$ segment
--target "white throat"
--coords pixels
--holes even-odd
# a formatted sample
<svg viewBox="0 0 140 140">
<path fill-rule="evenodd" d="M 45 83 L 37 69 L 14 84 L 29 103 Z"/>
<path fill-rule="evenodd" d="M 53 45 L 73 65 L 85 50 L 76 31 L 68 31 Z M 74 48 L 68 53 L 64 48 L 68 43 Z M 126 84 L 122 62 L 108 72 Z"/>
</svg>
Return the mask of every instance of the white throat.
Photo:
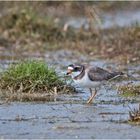
<svg viewBox="0 0 140 140">
<path fill-rule="evenodd" d="M 73 78 L 77 76 L 82 72 L 79 71 L 77 72 L 72 72 L 71 74 L 72 79 Z"/>
</svg>

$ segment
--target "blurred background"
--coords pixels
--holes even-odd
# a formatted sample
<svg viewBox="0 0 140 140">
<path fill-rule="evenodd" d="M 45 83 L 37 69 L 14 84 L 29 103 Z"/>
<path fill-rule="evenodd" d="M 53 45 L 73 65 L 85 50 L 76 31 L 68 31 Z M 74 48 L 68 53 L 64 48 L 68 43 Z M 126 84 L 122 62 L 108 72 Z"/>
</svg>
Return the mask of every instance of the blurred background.
<svg viewBox="0 0 140 140">
<path fill-rule="evenodd" d="M 44 58 L 52 56 L 57 55 L 58 50 L 67 50 L 67 53 L 61 55 L 64 57 L 68 56 L 67 54 L 71 51 L 73 52 L 71 56 L 76 58 L 77 54 L 74 55 L 73 53 L 80 53 L 91 57 L 89 58 L 99 58 L 104 59 L 115 60 L 118 62 L 127 64 L 133 62 L 139 62 L 140 58 L 140 43 L 139 39 L 140 35 L 139 25 L 140 19 L 140 2 L 122 1 L 117 2 L 115 1 L 95 2 L 97 1 L 89 2 L 78 2 L 80 1 L 62 2 L 45 1 L 43 2 L 29 2 L 0 2 L 0 63 L 5 66 L 10 63 L 16 61 L 20 59 L 31 58 Z M 78 57 L 80 59 L 77 61 L 82 61 L 82 58 Z M 56 53 L 51 53 L 54 51 Z"/>
<path fill-rule="evenodd" d="M 57 94 L 57 87 L 50 91 L 49 98 L 50 103 L 46 101 L 46 85 L 45 88 L 45 94 L 36 94 L 36 92 L 32 94 L 19 94 L 23 89 L 22 78 L 27 83 L 26 90 L 33 91 L 40 81 L 44 91 L 44 83 L 40 79 L 31 78 L 31 74 L 44 80 L 47 74 L 44 74 L 44 65 L 33 65 L 33 68 L 25 64 L 25 74 L 27 71 L 27 77 L 24 73 L 24 67 L 20 67 L 19 71 L 9 72 L 6 71 L 6 81 L 9 85 L 12 83 L 16 89 L 18 88 L 17 92 L 12 93 L 13 89 L 1 82 L 10 92 L 4 92 L 0 91 L 0 99 L 6 98 L 4 103 L 0 102 L 0 139 L 9 138 L 75 138 L 88 138 L 92 139 L 99 138 L 133 138 L 140 138 L 140 128 L 137 122 L 140 121 L 140 109 L 138 106 L 140 102 L 140 49 L 140 1 L 106 1 L 100 2 L 94 1 L 87 2 L 71 1 L 57 2 L 50 1 L 34 2 L 30 1 L 20 2 L 15 1 L 13 2 L 0 2 L 0 72 L 2 72 L 11 64 L 16 63 L 20 60 L 30 59 L 45 60 L 45 63 L 54 67 L 56 71 L 61 77 L 65 75 L 67 67 L 70 63 L 88 63 L 102 67 L 109 70 L 121 71 L 133 76 L 133 79 L 119 79 L 114 82 L 113 86 L 105 87 L 101 88 L 92 105 L 84 105 L 90 94 L 87 89 L 82 89 L 74 85 L 78 89 L 78 94 L 66 94 L 63 87 L 64 94 Z M 14 102 L 10 103 L 7 99 L 11 100 L 30 101 L 36 100 L 37 102 Z M 13 84 L 16 80 L 18 87 Z M 31 79 L 36 83 L 32 85 Z M 34 66 L 38 71 L 34 72 Z M 13 78 L 10 72 L 17 78 Z M 136 125 L 131 123 L 136 121 Z M 68 83 L 71 79 L 66 80 Z M 51 99 L 50 95 L 54 96 Z M 45 102 L 38 102 L 41 100 Z M 136 109 L 132 110 L 134 106 Z"/>
</svg>

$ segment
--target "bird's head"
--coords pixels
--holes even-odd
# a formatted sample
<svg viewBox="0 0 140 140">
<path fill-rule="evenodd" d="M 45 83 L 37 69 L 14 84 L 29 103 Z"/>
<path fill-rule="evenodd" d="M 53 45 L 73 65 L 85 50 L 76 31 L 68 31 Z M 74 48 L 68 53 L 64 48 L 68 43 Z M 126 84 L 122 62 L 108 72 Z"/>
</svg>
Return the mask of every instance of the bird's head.
<svg viewBox="0 0 140 140">
<path fill-rule="evenodd" d="M 82 72 L 83 66 L 78 64 L 72 64 L 68 66 L 67 71 L 67 75 L 77 76 L 78 75 Z"/>
</svg>

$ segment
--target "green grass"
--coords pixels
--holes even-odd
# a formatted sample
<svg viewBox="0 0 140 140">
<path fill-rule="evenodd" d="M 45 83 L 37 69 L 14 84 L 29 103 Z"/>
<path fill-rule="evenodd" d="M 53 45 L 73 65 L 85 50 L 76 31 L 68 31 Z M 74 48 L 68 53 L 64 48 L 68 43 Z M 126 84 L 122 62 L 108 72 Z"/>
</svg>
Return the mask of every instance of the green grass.
<svg viewBox="0 0 140 140">
<path fill-rule="evenodd" d="M 137 86 L 133 85 L 126 85 L 119 87 L 119 90 L 121 94 L 121 96 L 126 97 L 132 97 L 140 95 L 140 85 L 135 85 Z"/>
<path fill-rule="evenodd" d="M 46 63 L 42 61 L 28 60 L 27 61 L 21 62 L 15 65 L 11 65 L 5 72 L 1 73 L 0 85 L 0 89 L 3 90 L 9 91 L 10 93 L 11 94 L 7 94 L 5 93 L 7 99 L 9 95 L 15 100 L 20 100 L 20 98 L 15 96 L 21 96 L 21 98 L 26 95 L 26 100 L 31 100 L 33 99 L 28 99 L 28 97 L 31 98 L 38 100 L 39 99 L 35 99 L 38 97 L 42 100 L 44 100 L 42 97 L 41 93 L 46 93 L 49 95 L 57 94 L 61 92 L 65 93 L 73 90 L 74 89 L 70 86 L 68 86 L 64 80 L 65 79 L 60 78 L 54 69 L 55 68 L 49 68 Z M 41 99 L 39 96 L 37 95 L 41 95 Z M 4 97 L 4 95 L 1 96 Z"/>
</svg>

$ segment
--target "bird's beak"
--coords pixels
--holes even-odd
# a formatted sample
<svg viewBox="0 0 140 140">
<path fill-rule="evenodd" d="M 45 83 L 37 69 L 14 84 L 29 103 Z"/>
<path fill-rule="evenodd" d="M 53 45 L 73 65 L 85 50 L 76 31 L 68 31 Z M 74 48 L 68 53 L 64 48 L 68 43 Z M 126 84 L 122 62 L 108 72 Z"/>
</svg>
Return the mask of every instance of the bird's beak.
<svg viewBox="0 0 140 140">
<path fill-rule="evenodd" d="M 67 70 L 67 71 L 66 75 L 70 75 L 72 72 L 72 70 Z"/>
</svg>

